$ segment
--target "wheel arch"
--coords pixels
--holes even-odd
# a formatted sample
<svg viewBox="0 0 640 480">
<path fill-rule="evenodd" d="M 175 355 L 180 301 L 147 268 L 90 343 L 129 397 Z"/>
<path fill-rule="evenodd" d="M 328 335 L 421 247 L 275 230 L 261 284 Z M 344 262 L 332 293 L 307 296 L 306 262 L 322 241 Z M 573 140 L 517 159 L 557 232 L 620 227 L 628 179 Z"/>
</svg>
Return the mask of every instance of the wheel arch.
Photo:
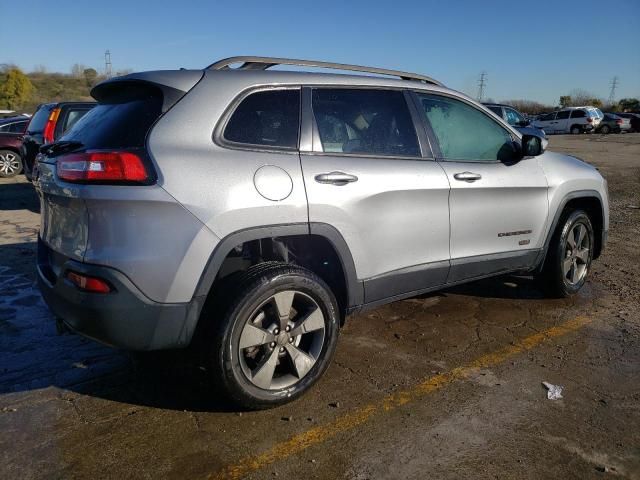
<svg viewBox="0 0 640 480">
<path fill-rule="evenodd" d="M 285 242 L 289 239 L 307 239 L 311 241 L 319 238 L 328 248 L 330 247 L 339 261 L 341 274 L 343 278 L 345 291 L 344 306 L 347 313 L 356 310 L 364 302 L 364 294 L 363 283 L 357 278 L 355 264 L 350 250 L 345 240 L 335 227 L 324 223 L 297 223 L 290 224 L 262 226 L 241 230 L 228 235 L 222 239 L 211 254 L 207 262 L 196 288 L 195 297 L 209 296 L 225 262 L 231 253 L 239 246 L 245 245 L 251 242 L 277 239 Z"/>
<path fill-rule="evenodd" d="M 556 231 L 561 218 L 564 213 L 569 210 L 581 209 L 585 210 L 591 219 L 594 230 L 595 243 L 593 259 L 600 257 L 604 244 L 606 232 L 604 229 L 604 221 L 605 217 L 604 204 L 601 194 L 595 190 L 581 190 L 571 192 L 565 195 L 560 202 L 555 212 L 554 217 L 547 232 L 541 257 L 539 261 L 537 270 L 540 270 L 544 264 L 551 241 Z"/>
</svg>

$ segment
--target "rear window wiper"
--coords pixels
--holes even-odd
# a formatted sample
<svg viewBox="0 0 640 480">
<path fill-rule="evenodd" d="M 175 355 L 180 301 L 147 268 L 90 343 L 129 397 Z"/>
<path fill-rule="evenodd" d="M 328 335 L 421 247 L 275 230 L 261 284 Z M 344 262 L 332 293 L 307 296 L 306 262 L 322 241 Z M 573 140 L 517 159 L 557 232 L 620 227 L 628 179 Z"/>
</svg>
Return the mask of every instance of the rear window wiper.
<svg viewBox="0 0 640 480">
<path fill-rule="evenodd" d="M 40 152 L 47 155 L 51 155 L 61 153 L 64 151 L 75 150 L 84 146 L 83 142 L 75 141 L 60 141 L 51 144 L 40 146 Z"/>
</svg>

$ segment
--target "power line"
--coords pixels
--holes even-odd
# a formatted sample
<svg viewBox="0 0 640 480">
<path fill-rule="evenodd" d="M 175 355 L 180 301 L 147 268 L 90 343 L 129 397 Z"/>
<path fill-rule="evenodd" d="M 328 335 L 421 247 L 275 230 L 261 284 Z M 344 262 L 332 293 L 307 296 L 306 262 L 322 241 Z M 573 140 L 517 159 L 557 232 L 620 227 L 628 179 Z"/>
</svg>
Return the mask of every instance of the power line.
<svg viewBox="0 0 640 480">
<path fill-rule="evenodd" d="M 481 102 L 482 102 L 484 95 L 487 82 L 487 74 L 484 70 L 480 75 L 478 82 L 478 91 L 477 100 Z"/>
<path fill-rule="evenodd" d="M 105 74 L 107 78 L 111 78 L 112 74 L 112 70 L 111 55 L 109 50 L 105 50 Z"/>
<path fill-rule="evenodd" d="M 610 93 L 608 101 L 609 105 L 613 105 L 615 98 L 615 92 L 619 82 L 619 80 L 618 76 L 614 76 L 610 84 L 611 86 Z"/>
</svg>

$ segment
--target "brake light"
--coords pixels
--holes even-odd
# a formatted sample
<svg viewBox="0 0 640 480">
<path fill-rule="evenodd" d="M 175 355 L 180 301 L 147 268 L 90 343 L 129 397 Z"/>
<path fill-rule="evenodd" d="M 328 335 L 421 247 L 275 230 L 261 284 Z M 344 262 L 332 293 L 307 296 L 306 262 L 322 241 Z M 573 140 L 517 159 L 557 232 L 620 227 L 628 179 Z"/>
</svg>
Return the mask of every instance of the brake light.
<svg viewBox="0 0 640 480">
<path fill-rule="evenodd" d="M 623 124 L 623 120 L 621 119 L 617 119 L 616 122 L 616 124 L 621 125 Z"/>
<path fill-rule="evenodd" d="M 150 175 L 141 157 L 134 153 L 125 151 L 90 151 L 82 153 L 74 153 L 60 157 L 57 161 L 57 175 L 63 180 L 71 182 L 110 182 L 117 183 L 121 182 L 146 183 L 150 180 Z"/>
<path fill-rule="evenodd" d="M 590 117 L 588 117 L 587 120 L 588 123 L 592 123 L 593 121 L 594 120 Z"/>
<path fill-rule="evenodd" d="M 66 275 L 67 279 L 77 287 L 82 290 L 95 293 L 109 293 L 111 289 L 110 285 L 105 281 L 96 277 L 92 277 L 71 271 L 68 271 Z"/>
<path fill-rule="evenodd" d="M 54 140 L 54 132 L 55 128 L 60 112 L 60 108 L 54 108 L 51 112 L 47 121 L 44 128 L 43 135 L 43 140 L 44 144 L 52 143 Z"/>
</svg>

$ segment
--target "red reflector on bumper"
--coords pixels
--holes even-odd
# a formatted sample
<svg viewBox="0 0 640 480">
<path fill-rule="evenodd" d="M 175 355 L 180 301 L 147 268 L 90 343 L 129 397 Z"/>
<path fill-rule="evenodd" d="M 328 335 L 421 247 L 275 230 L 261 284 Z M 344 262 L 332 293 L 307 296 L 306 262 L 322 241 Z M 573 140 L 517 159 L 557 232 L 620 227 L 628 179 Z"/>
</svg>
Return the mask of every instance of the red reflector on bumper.
<svg viewBox="0 0 640 480">
<path fill-rule="evenodd" d="M 111 290 L 111 288 L 107 282 L 98 278 L 87 276 L 72 271 L 68 271 L 66 276 L 70 281 L 80 289 L 83 290 L 95 293 L 109 293 Z"/>
</svg>

